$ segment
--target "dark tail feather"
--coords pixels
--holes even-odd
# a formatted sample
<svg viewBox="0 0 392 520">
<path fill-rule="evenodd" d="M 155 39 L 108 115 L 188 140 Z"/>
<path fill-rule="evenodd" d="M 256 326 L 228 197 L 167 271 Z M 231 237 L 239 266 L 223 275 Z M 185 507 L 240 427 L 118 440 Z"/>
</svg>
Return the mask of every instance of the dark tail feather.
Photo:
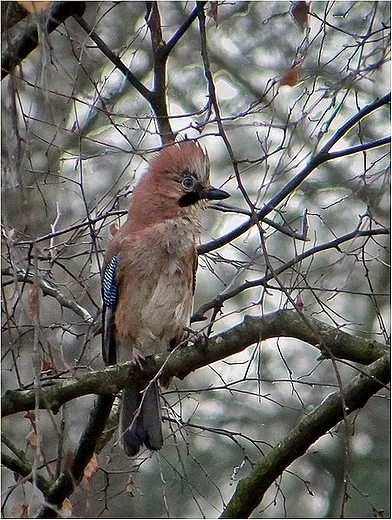
<svg viewBox="0 0 392 520">
<path fill-rule="evenodd" d="M 142 395 L 139 388 L 129 387 L 125 387 L 123 391 L 120 422 L 120 430 L 121 442 L 125 451 L 128 456 L 133 456 L 137 454 L 142 444 L 145 444 L 149 449 L 158 450 L 162 447 L 163 443 L 161 415 L 159 396 L 159 391 L 157 383 L 152 383 L 145 392 L 142 406 L 135 420 L 135 416 L 142 400 Z M 134 422 L 131 428 L 128 427 Z"/>
</svg>

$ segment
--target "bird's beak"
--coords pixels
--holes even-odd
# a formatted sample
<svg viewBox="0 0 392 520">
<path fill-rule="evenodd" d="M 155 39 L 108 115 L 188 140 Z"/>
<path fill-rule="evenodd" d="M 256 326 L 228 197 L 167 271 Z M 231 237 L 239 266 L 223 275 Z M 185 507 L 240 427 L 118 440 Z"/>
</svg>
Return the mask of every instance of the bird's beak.
<svg viewBox="0 0 392 520">
<path fill-rule="evenodd" d="M 204 199 L 213 200 L 221 200 L 230 197 L 230 194 L 220 189 L 216 188 L 212 186 L 208 186 L 208 187 L 202 189 L 200 194 L 200 198 Z"/>
</svg>

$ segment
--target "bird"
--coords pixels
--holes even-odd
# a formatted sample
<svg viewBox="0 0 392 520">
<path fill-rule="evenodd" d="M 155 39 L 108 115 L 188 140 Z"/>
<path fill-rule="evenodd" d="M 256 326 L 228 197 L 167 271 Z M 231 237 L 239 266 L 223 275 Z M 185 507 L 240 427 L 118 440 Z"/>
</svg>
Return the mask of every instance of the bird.
<svg viewBox="0 0 392 520">
<path fill-rule="evenodd" d="M 228 199 L 229 193 L 210 185 L 210 162 L 206 149 L 197 141 L 186 139 L 165 146 L 156 153 L 150 162 L 147 170 L 135 186 L 131 195 L 127 219 L 121 227 L 115 230 L 106 252 L 102 269 L 102 353 L 106 366 L 131 361 L 142 367 L 146 357 L 170 351 L 186 340 L 192 311 L 197 263 L 197 238 L 201 231 L 200 212 L 208 206 L 208 201 Z M 135 456 L 143 445 L 152 450 L 160 450 L 163 445 L 162 423 L 160 403 L 159 382 L 153 379 L 148 384 L 127 386 L 123 389 L 119 424 L 119 439 L 126 454 L 131 457 Z"/>
</svg>

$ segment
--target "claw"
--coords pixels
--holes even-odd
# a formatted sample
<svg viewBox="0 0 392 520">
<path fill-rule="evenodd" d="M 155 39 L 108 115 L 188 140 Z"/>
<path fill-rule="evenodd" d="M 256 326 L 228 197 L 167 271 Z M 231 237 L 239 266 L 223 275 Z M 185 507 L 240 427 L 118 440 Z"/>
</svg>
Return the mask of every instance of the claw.
<svg viewBox="0 0 392 520">
<path fill-rule="evenodd" d="M 140 370 L 144 370 L 143 369 L 145 365 L 145 357 L 141 354 L 139 350 L 135 348 L 133 348 L 132 355 L 132 362 L 139 367 Z"/>
<path fill-rule="evenodd" d="M 190 338 L 196 348 L 202 348 L 206 344 L 208 337 L 202 332 L 188 327 L 184 327 L 184 330 L 189 333 L 192 337 Z"/>
</svg>

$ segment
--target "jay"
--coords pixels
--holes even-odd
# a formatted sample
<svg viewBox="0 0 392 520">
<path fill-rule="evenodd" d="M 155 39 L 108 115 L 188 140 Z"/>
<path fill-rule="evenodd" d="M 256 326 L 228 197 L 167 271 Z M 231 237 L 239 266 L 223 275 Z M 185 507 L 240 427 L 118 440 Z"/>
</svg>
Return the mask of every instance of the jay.
<svg viewBox="0 0 392 520">
<path fill-rule="evenodd" d="M 184 340 L 191 317 L 197 260 L 196 238 L 200 232 L 199 210 L 208 206 L 205 201 L 226 199 L 229 194 L 210 185 L 209 161 L 207 153 L 197 142 L 185 140 L 165 147 L 152 159 L 147 171 L 134 188 L 126 222 L 114 235 L 107 250 L 102 272 L 103 322 L 102 347 L 104 361 L 108 365 L 130 361 L 141 365 L 144 357 L 166 352 L 174 348 Z M 120 440 L 127 456 L 135 456 L 143 444 L 149 449 L 159 450 L 163 444 L 158 382 L 153 381 L 143 387 L 128 386 L 123 389 L 120 419 Z"/>
</svg>

